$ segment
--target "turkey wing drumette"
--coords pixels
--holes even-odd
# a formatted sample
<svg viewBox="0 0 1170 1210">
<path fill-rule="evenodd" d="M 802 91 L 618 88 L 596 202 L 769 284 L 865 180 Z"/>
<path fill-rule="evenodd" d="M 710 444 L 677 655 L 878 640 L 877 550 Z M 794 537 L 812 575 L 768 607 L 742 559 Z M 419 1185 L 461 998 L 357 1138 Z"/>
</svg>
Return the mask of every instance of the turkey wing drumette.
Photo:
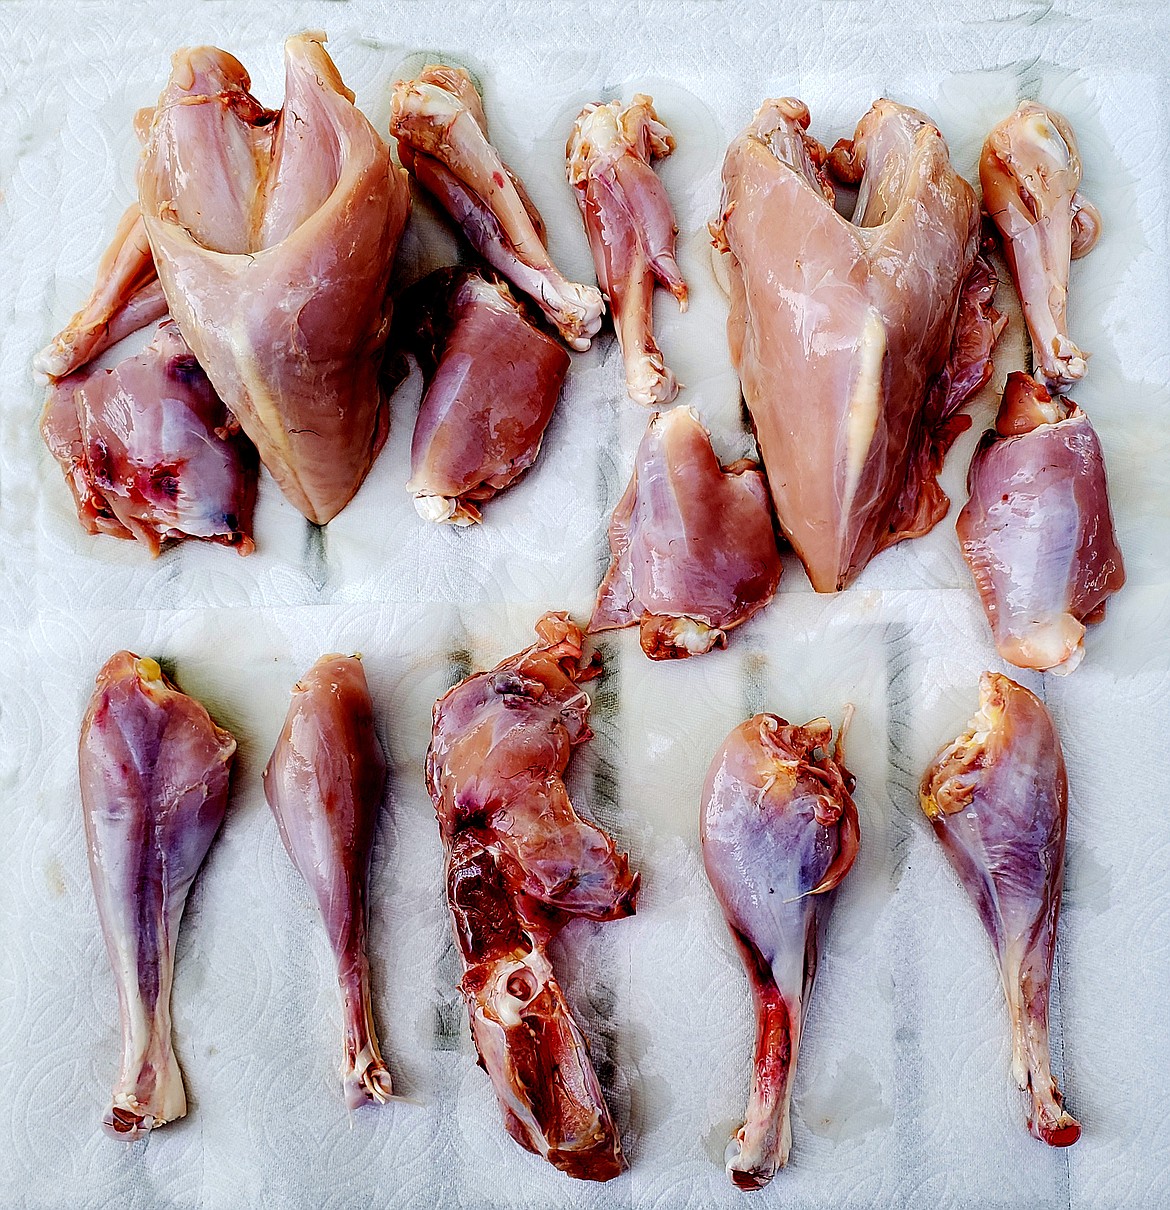
<svg viewBox="0 0 1170 1210">
<path fill-rule="evenodd" d="M 390 129 L 397 140 L 402 163 L 453 218 L 476 250 L 518 289 L 532 298 L 573 349 L 586 350 L 600 326 L 604 307 L 600 292 L 594 287 L 568 281 L 555 266 L 545 245 L 543 223 L 518 179 L 503 162 L 488 137 L 486 119 L 478 92 L 466 72 L 458 68 L 436 65 L 426 67 L 416 79 L 399 81 L 394 88 Z"/>
<path fill-rule="evenodd" d="M 638 93 L 627 107 L 618 102 L 586 105 L 578 116 L 567 145 L 568 177 L 576 192 L 600 285 L 607 299 L 625 362 L 628 395 L 636 402 L 647 405 L 669 403 L 678 393 L 678 384 L 665 363 L 653 335 L 653 295 L 656 280 L 672 293 L 684 311 L 687 304 L 687 287 L 675 258 L 677 224 L 663 185 L 651 167 L 652 159 L 665 157 L 675 148 L 672 133 L 658 119 L 651 97 Z"/>
<path fill-rule="evenodd" d="M 1076 139 L 1067 119 L 1040 104 L 1027 100 L 989 133 L 979 164 L 983 204 L 1003 238 L 1004 251 L 1019 293 L 1032 344 L 1036 371 L 1051 391 L 1063 391 L 1086 374 L 1088 356 L 1069 338 L 1066 313 L 1071 260 L 1089 252 L 1100 234 L 1100 214 L 1080 193 L 1081 166 Z"/>
</svg>

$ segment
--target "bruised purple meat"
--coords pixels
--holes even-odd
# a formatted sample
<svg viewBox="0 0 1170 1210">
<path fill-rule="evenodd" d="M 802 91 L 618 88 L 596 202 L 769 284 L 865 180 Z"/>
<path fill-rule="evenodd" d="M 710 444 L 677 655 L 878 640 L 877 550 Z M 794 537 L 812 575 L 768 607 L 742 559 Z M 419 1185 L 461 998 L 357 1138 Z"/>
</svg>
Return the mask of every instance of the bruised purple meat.
<svg viewBox="0 0 1170 1210">
<path fill-rule="evenodd" d="M 656 280 L 672 293 L 685 312 L 688 290 L 675 257 L 677 226 L 671 203 L 650 161 L 670 155 L 675 145 L 673 135 L 657 116 L 650 96 L 637 93 L 628 107 L 618 102 L 586 104 L 577 118 L 567 146 L 567 175 L 576 192 L 601 289 L 609 304 L 625 364 L 628 395 L 636 402 L 647 405 L 669 403 L 678 393 L 678 382 L 665 364 L 653 335 L 653 298 Z"/>
<path fill-rule="evenodd" d="M 724 469 L 716 458 L 708 434 L 692 408 L 678 407 L 653 417 L 636 455 L 634 473 L 608 527 L 612 564 L 600 588 L 589 630 L 593 632 L 639 624 L 642 649 L 653 659 L 685 657 L 726 645 L 726 632 L 746 620 L 773 599 L 782 571 L 766 484 L 759 467 L 745 459 Z"/>
<path fill-rule="evenodd" d="M 1035 101 L 1025 101 L 988 134 L 979 164 L 984 207 L 1001 234 L 1004 252 L 1017 288 L 1031 340 L 1036 371 L 1051 391 L 1063 391 L 1085 375 L 1088 356 L 1072 341 L 1067 328 L 1067 301 L 1071 260 L 1087 254 L 1100 236 L 1100 214 L 1080 193 L 1081 165 L 1076 139 L 1067 119 Z"/>
<path fill-rule="evenodd" d="M 596 663 L 583 659 L 581 631 L 563 614 L 546 614 L 537 625 L 538 643 L 494 668 L 461 681 L 436 703 L 426 773 L 446 853 L 446 884 L 452 927 L 465 971 L 461 983 L 480 1060 L 493 1083 L 508 1131 L 518 1143 L 573 1177 L 605 1182 L 625 1169 L 620 1138 L 589 1057 L 587 1045 L 553 973 L 547 950 L 553 937 L 573 917 L 610 921 L 633 913 L 640 880 L 606 834 L 577 816 L 562 779 L 573 748 L 591 736 L 586 722 L 591 699 L 580 685 L 599 671 Z"/>
<path fill-rule="evenodd" d="M 190 887 L 224 818 L 236 740 L 212 721 L 203 705 L 179 691 L 154 661 L 122 650 L 103 665 L 82 724 L 79 749 L 80 785 L 91 876 L 101 925 L 117 987 L 122 1029 L 122 1063 L 104 1124 L 111 1136 L 130 1140 L 187 1114 L 186 1094 L 172 1041 L 171 1000 L 177 933 Z"/>
<path fill-rule="evenodd" d="M 973 458 L 968 477 L 969 499 L 955 523 L 965 559 L 969 564 L 1001 656 L 1015 666 L 1068 673 L 1082 660 L 1085 626 L 1103 619 L 1108 598 L 1125 584 L 1123 558 L 1116 541 L 1101 447 L 1089 419 L 1075 403 L 1053 395 L 1025 373 L 1010 374 L 994 428 L 985 434 Z"/>
<path fill-rule="evenodd" d="M 369 916 L 369 875 L 376 824 L 385 788 L 386 762 L 375 732 L 373 708 L 364 671 L 358 658 L 332 654 L 322 656 L 296 685 L 285 725 L 263 775 L 265 793 L 289 856 L 315 896 L 335 958 L 343 1009 L 344 1053 L 342 1080 L 347 1106 L 354 1108 L 367 1102 L 385 1103 L 392 1095 L 391 1078 L 380 1052 L 373 1016 L 366 944 Z"/>
<path fill-rule="evenodd" d="M 480 520 L 480 505 L 517 480 L 534 463 L 568 369 L 569 355 L 561 344 L 534 325 L 503 281 L 471 269 L 443 269 L 429 275 L 403 295 L 399 303 L 399 342 L 415 355 L 427 383 L 412 437 L 410 490 L 420 515 L 429 520 L 467 526 Z"/>
<path fill-rule="evenodd" d="M 859 848 L 859 821 L 851 796 L 854 780 L 842 762 L 842 734 L 831 751 L 832 727 L 823 717 L 799 728 L 774 715 L 760 713 L 733 730 L 713 760 L 705 784 L 700 820 L 705 869 L 743 960 L 751 987 L 758 1025 L 750 1096 L 744 1123 L 727 1146 L 727 1172 L 738 1188 L 760 1189 L 786 1164 L 791 1146 L 790 1101 L 801 1033 L 816 971 L 822 928 L 829 914 L 836 889 L 851 867 Z"/>
<path fill-rule="evenodd" d="M 1049 994 L 1062 887 L 1067 817 L 1067 779 L 1060 742 L 1052 719 L 1043 703 L 1026 689 L 1001 675 L 988 672 L 980 680 L 980 706 L 965 732 L 938 754 L 922 778 L 920 803 L 942 844 L 947 858 L 973 902 L 995 950 L 1011 1021 L 1014 1077 L 1032 1099 L 1028 1125 L 1032 1135 L 1054 1147 L 1076 1143 L 1082 1128 L 1062 1107 L 1062 1099 L 1051 1070 L 1049 1047 Z"/>
<path fill-rule="evenodd" d="M 452 217 L 478 253 L 522 292 L 532 298 L 569 346 L 579 351 L 587 350 L 600 325 L 605 306 L 597 288 L 568 281 L 555 266 L 546 247 L 543 222 L 519 180 L 503 162 L 489 139 L 481 98 L 467 73 L 461 69 L 432 64 L 413 80 L 400 80 L 394 87 L 390 125 L 403 165 Z"/>
<path fill-rule="evenodd" d="M 161 323 L 153 340 L 139 355 L 128 357 L 109 370 L 88 366 L 52 383 L 41 423 L 42 435 L 62 469 L 86 530 L 140 540 L 157 556 L 164 541 L 188 536 L 233 546 L 243 555 L 255 549 L 250 530 L 257 489 L 258 463 L 255 450 L 215 392 L 173 321 Z"/>
</svg>

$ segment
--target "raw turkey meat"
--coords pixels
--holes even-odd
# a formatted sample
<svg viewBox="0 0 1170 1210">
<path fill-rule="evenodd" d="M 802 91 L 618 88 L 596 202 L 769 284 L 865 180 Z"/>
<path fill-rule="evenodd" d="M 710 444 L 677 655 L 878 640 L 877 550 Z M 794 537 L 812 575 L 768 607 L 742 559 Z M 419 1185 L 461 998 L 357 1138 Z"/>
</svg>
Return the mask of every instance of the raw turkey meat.
<svg viewBox="0 0 1170 1210">
<path fill-rule="evenodd" d="M 349 1109 L 367 1102 L 384 1103 L 392 1096 L 391 1078 L 381 1055 L 373 1017 L 366 943 L 369 917 L 369 876 L 376 824 L 385 789 L 386 763 L 375 732 L 373 707 L 360 659 L 330 653 L 321 657 L 296 685 L 285 725 L 263 775 L 265 793 L 289 857 L 314 894 L 335 958 L 343 1008 L 344 1052 L 342 1084 Z"/>
<path fill-rule="evenodd" d="M 157 556 L 164 540 L 189 536 L 233 546 L 244 555 L 255 549 L 250 529 L 257 488 L 258 463 L 255 450 L 215 392 L 173 321 L 161 323 L 151 343 L 138 355 L 127 357 L 109 371 L 88 365 L 52 383 L 40 426 L 44 440 L 60 465 L 72 493 L 81 523 L 90 532 L 139 539 Z"/>
<path fill-rule="evenodd" d="M 860 121 L 852 142 L 837 144 L 831 155 L 807 133 L 809 110 L 795 98 L 767 101 L 728 150 L 723 169 L 723 205 L 711 234 L 723 257 L 732 300 L 727 336 L 757 437 L 779 521 L 817 591 L 837 591 L 850 583 L 874 555 L 896 542 L 928 532 L 945 514 L 949 504 L 936 479 L 945 451 L 970 420 L 954 413 L 990 375 L 990 350 L 1002 322 L 991 306 L 995 275 L 979 256 L 980 218 L 974 191 L 953 169 L 943 135 L 923 113 L 883 98 Z M 852 221 L 837 212 L 826 165 L 841 180 L 860 185 Z"/>
<path fill-rule="evenodd" d="M 1067 1146 L 1078 1140 L 1082 1128 L 1064 1109 L 1049 1061 L 1049 993 L 1062 888 L 1067 818 L 1067 778 L 1060 742 L 1052 718 L 1043 703 L 1026 689 L 1001 675 L 988 672 L 980 680 L 980 706 L 965 732 L 940 752 L 923 776 L 920 789 L 921 805 L 943 845 L 947 859 L 973 902 L 995 951 L 1011 1021 L 1013 1051 L 1012 1072 L 1021 1089 L 1030 1093 L 1032 1105 L 1027 1124 L 1033 1136 L 1053 1146 Z"/>
<path fill-rule="evenodd" d="M 59 379 L 79 369 L 124 338 L 166 315 L 167 305 L 156 272 L 139 206 L 136 201 L 123 214 L 111 243 L 99 261 L 95 286 L 91 296 L 60 333 L 34 359 L 34 369 L 42 378 Z"/>
<path fill-rule="evenodd" d="M 799 728 L 772 714 L 757 714 L 733 730 L 714 758 L 704 788 L 700 825 L 705 868 L 744 963 L 755 1003 L 757 1036 L 750 1096 L 744 1123 L 729 1143 L 726 1155 L 728 1176 L 740 1189 L 762 1188 L 787 1161 L 791 1145 L 790 1102 L 801 1033 L 817 967 L 822 933 L 837 887 L 849 871 L 859 850 L 859 821 L 851 795 L 855 781 L 842 763 L 842 733 L 831 750 L 832 727 L 823 717 Z"/>
<path fill-rule="evenodd" d="M 579 351 L 587 349 L 600 326 L 605 305 L 597 288 L 568 281 L 554 265 L 547 249 L 543 222 L 519 180 L 503 162 L 489 139 L 482 102 L 473 82 L 463 69 L 432 64 L 413 80 L 401 80 L 394 86 L 390 130 L 397 140 L 401 162 L 457 223 L 478 253 L 522 292 L 531 297 L 569 345 Z"/>
<path fill-rule="evenodd" d="M 323 34 L 303 34 L 285 42 L 286 93 L 281 111 L 265 110 L 250 93 L 250 79 L 239 62 L 222 50 L 204 47 L 176 52 L 171 78 L 155 109 L 139 173 L 140 209 L 169 310 L 219 394 L 232 410 L 286 496 L 312 523 L 326 524 L 353 498 L 385 439 L 389 420 L 378 378 L 391 315 L 387 289 L 392 263 L 410 209 L 406 175 L 390 161 L 389 148 L 359 110 L 323 46 Z"/>
<path fill-rule="evenodd" d="M 724 469 L 713 452 L 709 435 L 692 408 L 678 407 L 652 418 L 636 455 L 634 474 L 614 513 L 608 532 L 612 562 L 599 591 L 589 629 L 593 632 L 639 624 L 641 647 L 652 660 L 684 657 L 727 645 L 726 633 L 765 606 L 775 594 L 782 571 L 766 484 L 757 465 L 744 459 Z"/>
<path fill-rule="evenodd" d="M 653 296 L 656 279 L 675 297 L 682 311 L 687 307 L 687 287 L 675 258 L 677 226 L 669 198 L 650 161 L 670 155 L 675 145 L 671 132 L 658 118 L 650 96 L 637 93 L 628 107 L 618 102 L 587 104 L 576 119 L 567 147 L 567 177 L 574 187 L 591 248 L 598 279 L 609 306 L 625 362 L 628 394 L 635 402 L 646 405 L 669 403 L 678 393 L 678 383 L 665 364 L 653 335 Z"/>
<path fill-rule="evenodd" d="M 979 165 L 984 207 L 1002 236 L 1003 249 L 1018 290 L 1032 343 L 1035 371 L 1050 391 L 1063 391 L 1086 374 L 1087 356 L 1070 338 L 1067 327 L 1067 300 L 1071 260 L 1090 252 L 1100 234 L 1100 214 L 1080 193 L 1081 166 L 1076 139 L 1067 119 L 1040 104 L 1026 100 L 988 134 Z"/>
<path fill-rule="evenodd" d="M 1087 415 L 1073 402 L 1051 394 L 1027 374 L 1010 374 L 994 428 L 985 434 L 972 459 L 968 478 L 969 498 L 955 522 L 963 553 L 970 567 L 1001 657 L 1016 666 L 1068 673 L 1082 661 L 1085 626 L 1103 619 L 1108 598 L 1126 582 L 1123 559 L 1115 537 L 1102 449 Z"/>
<path fill-rule="evenodd" d="M 606 834 L 577 816 L 562 779 L 573 748 L 591 736 L 586 722 L 591 700 L 580 684 L 598 673 L 598 665 L 583 658 L 581 632 L 565 614 L 546 614 L 537 625 L 538 643 L 495 667 L 462 680 L 436 703 L 426 773 L 446 853 L 446 887 L 454 935 L 465 970 L 461 983 L 481 1064 L 491 1078 L 511 1137 L 574 1178 L 609 1181 L 625 1168 L 620 1138 L 589 1056 L 587 1045 L 553 973 L 548 951 L 551 940 L 570 919 L 613 920 L 633 913 L 640 880 Z"/>
<path fill-rule="evenodd" d="M 187 1113 L 186 1095 L 172 1040 L 171 997 L 177 936 L 188 893 L 224 817 L 236 740 L 212 721 L 203 705 L 176 689 L 155 660 L 120 651 L 103 666 L 82 724 L 79 748 L 80 785 L 90 869 L 100 921 L 117 987 L 122 1029 L 122 1064 L 103 1125 L 112 1136 L 130 1141 Z"/>
<path fill-rule="evenodd" d="M 568 369 L 569 355 L 561 344 L 534 325 L 502 279 L 471 269 L 441 269 L 429 275 L 399 298 L 396 343 L 413 352 L 427 383 L 414 430 L 409 484 L 418 511 L 425 519 L 465 526 L 480 520 L 480 505 L 517 480 L 534 463 Z"/>
</svg>

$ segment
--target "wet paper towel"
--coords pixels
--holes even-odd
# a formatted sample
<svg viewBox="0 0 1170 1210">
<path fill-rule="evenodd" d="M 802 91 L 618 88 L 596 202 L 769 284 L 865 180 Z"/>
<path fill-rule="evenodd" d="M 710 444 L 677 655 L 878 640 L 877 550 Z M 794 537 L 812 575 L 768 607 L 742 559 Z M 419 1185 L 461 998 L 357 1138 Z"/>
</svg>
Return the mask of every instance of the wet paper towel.
<svg viewBox="0 0 1170 1210">
<path fill-rule="evenodd" d="M 943 5 L 841 2 L 799 6 L 705 2 L 560 6 L 334 3 L 282 5 L 278 18 L 235 0 L 196 6 L 8 3 L 0 59 L 0 510 L 3 845 L 0 853 L 0 1197 L 5 1206 L 176 1206 L 703 1207 L 741 1204 L 722 1170 L 722 1150 L 745 1105 L 753 1030 L 747 983 L 702 872 L 696 833 L 700 786 L 714 748 L 748 712 L 769 708 L 796 722 L 858 706 L 848 746 L 863 829 L 862 853 L 838 900 L 803 1042 L 795 1092 L 793 1160 L 757 1202 L 789 1206 L 1154 1206 L 1170 1201 L 1170 1148 L 1163 1069 L 1170 1042 L 1170 832 L 1164 738 L 1170 726 L 1170 359 L 1165 342 L 1169 118 L 1159 47 L 1170 30 L 1159 6 L 982 0 Z M 644 880 L 637 916 L 611 925 L 570 925 L 556 958 L 621 1128 L 631 1171 L 603 1188 L 572 1182 L 511 1142 L 470 1042 L 443 902 L 441 845 L 421 776 L 433 701 L 453 680 L 525 646 L 546 607 L 586 616 L 606 560 L 605 530 L 648 416 L 624 398 L 621 359 L 611 334 L 575 362 L 536 468 L 466 532 L 421 523 L 404 488 L 418 375 L 394 396 L 392 437 L 357 499 L 325 530 L 310 528 L 264 477 L 252 557 L 190 542 L 153 561 L 140 546 L 83 534 L 35 425 L 42 400 L 29 375 L 30 358 L 82 301 L 113 223 L 133 193 L 133 111 L 157 97 L 176 46 L 210 40 L 239 56 L 266 104 L 281 96 L 281 38 L 316 26 L 368 116 L 385 131 L 392 81 L 434 59 L 466 64 L 481 84 L 494 138 L 544 211 L 555 258 L 570 275 L 591 275 L 586 239 L 563 170 L 564 139 L 582 102 L 651 92 L 679 147 L 659 168 L 680 218 L 680 259 L 693 293 L 686 316 L 659 295 L 658 339 L 726 461 L 750 452 L 704 228 L 718 206 L 721 153 L 764 96 L 801 95 L 823 142 L 844 136 L 879 94 L 920 106 L 938 121 L 969 179 L 985 132 L 1023 96 L 1039 97 L 1071 118 L 1106 234 L 1073 272 L 1071 332 L 1095 356 L 1078 398 L 1104 443 L 1129 579 L 1071 678 L 1016 674 L 1046 697 L 1063 735 L 1072 786 L 1066 895 L 1053 997 L 1055 1061 L 1085 1136 L 1070 1152 L 1047 1151 L 1025 1133 L 1023 1097 L 1010 1084 L 1007 1020 L 987 940 L 915 805 L 923 765 L 975 709 L 978 673 L 999 664 L 949 521 L 882 556 L 840 597 L 817 597 L 792 559 L 773 606 L 731 636 L 730 649 L 676 665 L 650 665 L 631 631 L 604 637 L 605 677 L 593 686 L 595 736 L 570 765 L 573 795 L 630 853 Z M 228 821 L 192 894 L 178 944 L 174 1034 L 189 1093 L 190 1115 L 137 1145 L 117 1145 L 98 1128 L 118 1059 L 117 1007 L 88 882 L 75 765 L 78 724 L 98 666 L 119 646 L 159 657 L 241 742 Z M 392 773 L 374 860 L 372 959 L 380 1037 L 404 1103 L 346 1114 L 339 1084 L 340 1016 L 330 957 L 312 900 L 283 852 L 258 781 L 298 676 L 326 649 L 362 652 Z M 1004 286 L 998 302 L 1013 315 L 972 429 L 950 454 L 943 484 L 960 503 L 967 461 L 1007 373 L 1028 363 L 1019 312 Z M 453 257 L 459 247 L 420 203 L 399 259 L 402 281 Z"/>
</svg>

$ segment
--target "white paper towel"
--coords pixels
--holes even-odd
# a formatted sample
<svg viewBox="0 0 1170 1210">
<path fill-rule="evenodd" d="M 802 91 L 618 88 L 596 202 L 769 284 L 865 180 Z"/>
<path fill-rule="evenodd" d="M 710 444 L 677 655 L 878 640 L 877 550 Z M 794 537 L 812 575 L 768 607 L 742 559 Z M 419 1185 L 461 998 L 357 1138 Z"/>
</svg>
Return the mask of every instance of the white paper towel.
<svg viewBox="0 0 1170 1210">
<path fill-rule="evenodd" d="M 863 829 L 862 853 L 839 898 L 801 1052 L 791 1165 L 753 1204 L 794 1206 L 1162 1206 L 1170 1203 L 1170 1129 L 1163 1086 L 1170 1041 L 1170 789 L 1163 750 L 1170 723 L 1170 358 L 1166 343 L 1168 98 L 1161 55 L 1170 27 L 1156 0 L 1106 8 L 1083 0 L 773 4 L 708 0 L 645 4 L 315 3 L 262 11 L 240 0 L 192 5 L 2 3 L 0 82 L 0 726 L 0 1205 L 71 1206 L 709 1207 L 742 1204 L 721 1170 L 724 1144 L 745 1106 L 753 1027 L 746 983 L 700 866 L 696 813 L 705 766 L 726 732 L 751 710 L 772 709 L 798 722 L 858 705 L 849 747 Z M 620 355 L 610 335 L 575 363 L 536 468 L 466 532 L 421 523 L 404 488 L 417 377 L 395 396 L 392 437 L 358 498 L 321 535 L 263 481 L 253 557 L 189 542 L 152 561 L 140 546 L 83 534 L 39 433 L 29 359 L 83 299 L 113 222 L 133 192 L 133 110 L 158 96 L 175 46 L 212 40 L 243 60 L 263 101 L 279 102 L 283 36 L 313 26 L 330 32 L 330 51 L 365 112 L 385 130 L 391 82 L 428 59 L 453 59 L 477 73 L 495 140 L 546 214 L 554 255 L 569 274 L 590 275 L 587 246 L 563 171 L 563 141 L 582 102 L 648 90 L 680 145 L 660 169 L 681 221 L 680 257 L 693 297 L 685 317 L 662 295 L 656 308 L 660 343 L 727 461 L 750 450 L 724 339 L 725 306 L 710 271 L 705 224 L 717 208 L 722 150 L 766 95 L 800 94 L 824 142 L 846 134 L 878 94 L 921 106 L 938 121 L 968 176 L 986 130 L 1027 94 L 1070 116 L 1106 230 L 1098 250 L 1073 268 L 1072 335 L 1095 355 L 1077 398 L 1092 415 L 1105 449 L 1129 579 L 1071 678 L 1021 676 L 1047 698 L 1064 737 L 1072 790 L 1068 868 L 1054 1001 L 1054 1057 L 1085 1136 L 1070 1152 L 1052 1152 L 1030 1139 L 1008 1074 L 1008 1024 L 986 938 L 917 810 L 914 789 L 925 762 L 974 710 L 978 673 L 998 664 L 950 523 L 877 559 L 848 593 L 818 598 L 791 560 L 778 599 L 719 652 L 678 665 L 650 665 L 630 632 L 605 638 L 606 677 L 594 687 L 594 738 L 570 766 L 574 795 L 629 851 L 645 882 L 635 918 L 566 929 L 557 960 L 622 1130 L 631 1170 L 604 1188 L 571 1182 L 505 1136 L 488 1079 L 474 1064 L 442 896 L 440 843 L 421 774 L 433 701 L 454 678 L 524 647 L 543 608 L 586 614 L 606 559 L 604 525 L 625 483 L 647 416 L 624 398 Z M 182 923 L 174 998 L 176 1043 L 189 1090 L 190 1116 L 129 1148 L 106 1139 L 98 1126 L 118 1060 L 117 1010 L 86 871 L 75 768 L 77 728 L 98 666 L 120 646 L 161 657 L 241 743 L 233 803 Z M 362 651 L 393 773 L 374 862 L 372 957 L 379 1029 L 397 1087 L 415 1103 L 346 1115 L 338 1080 L 339 1015 L 328 950 L 310 897 L 281 848 L 258 781 L 298 675 L 328 649 Z M 968 458 L 1007 372 L 1027 363 L 1016 308 L 992 381 L 943 478 L 959 501 Z M 419 204 L 400 259 L 404 280 L 451 257 L 456 246 Z"/>
</svg>

